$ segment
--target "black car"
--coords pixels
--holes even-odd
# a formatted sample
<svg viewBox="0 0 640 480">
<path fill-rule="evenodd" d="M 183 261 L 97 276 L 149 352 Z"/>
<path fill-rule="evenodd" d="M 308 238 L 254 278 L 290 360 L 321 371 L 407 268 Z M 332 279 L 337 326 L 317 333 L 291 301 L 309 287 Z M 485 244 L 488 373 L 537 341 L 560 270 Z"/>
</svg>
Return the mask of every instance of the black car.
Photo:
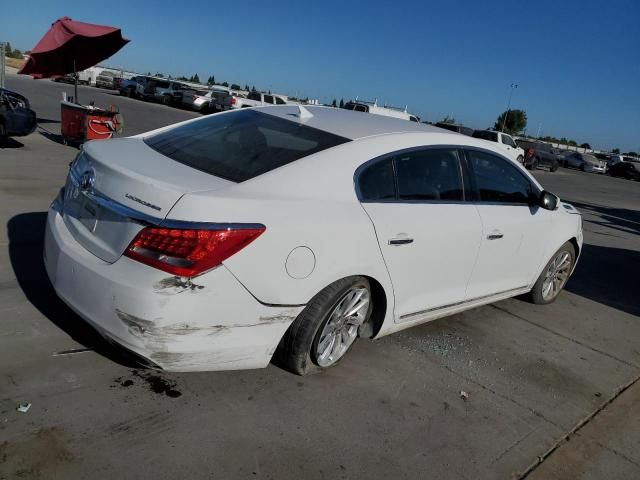
<svg viewBox="0 0 640 480">
<path fill-rule="evenodd" d="M 472 136 L 474 131 L 472 128 L 466 127 L 461 125 L 443 122 L 438 122 L 434 126 L 469 136 Z"/>
<path fill-rule="evenodd" d="M 640 162 L 621 161 L 609 167 L 608 174 L 612 176 L 625 178 L 640 181 Z"/>
<path fill-rule="evenodd" d="M 37 125 L 35 112 L 30 108 L 29 101 L 23 96 L 15 92 L 5 89 L 0 88 L 0 141 L 3 141 L 6 137 L 15 136 L 24 136 L 28 135 L 34 131 Z"/>
<path fill-rule="evenodd" d="M 546 143 L 522 139 L 518 139 L 515 143 L 525 151 L 524 166 L 529 169 L 534 170 L 539 167 L 547 167 L 551 172 L 555 172 L 559 167 L 559 163 L 557 158 L 558 154 L 558 150 Z"/>
</svg>

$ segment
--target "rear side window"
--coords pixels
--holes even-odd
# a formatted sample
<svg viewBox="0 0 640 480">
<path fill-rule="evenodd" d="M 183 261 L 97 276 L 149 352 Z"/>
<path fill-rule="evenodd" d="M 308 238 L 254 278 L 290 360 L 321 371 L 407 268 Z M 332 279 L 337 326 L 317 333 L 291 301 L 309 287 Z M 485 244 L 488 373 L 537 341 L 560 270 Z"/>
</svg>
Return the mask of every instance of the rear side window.
<svg viewBox="0 0 640 480">
<path fill-rule="evenodd" d="M 398 188 L 398 196 L 399 200 L 463 201 L 463 186 L 457 154 L 455 150 L 441 149 L 430 149 L 408 153 L 395 158 Z"/>
<path fill-rule="evenodd" d="M 274 97 L 271 95 L 264 95 L 264 103 L 274 104 Z"/>
<path fill-rule="evenodd" d="M 275 98 L 276 104 L 281 105 L 286 104 L 286 102 L 281 98 L 276 96 Z"/>
<path fill-rule="evenodd" d="M 358 182 L 361 201 L 367 201 L 371 202 L 378 201 L 393 200 L 396 198 L 394 173 L 392 159 L 388 158 L 374 163 L 361 172 L 358 178 Z"/>
<path fill-rule="evenodd" d="M 481 131 L 474 131 L 473 136 L 472 134 L 473 137 L 482 139 L 494 142 L 498 142 L 498 137 L 497 132 L 485 131 L 479 130 Z"/>
<path fill-rule="evenodd" d="M 171 129 L 145 139 L 147 145 L 162 154 L 180 163 L 213 175 L 236 182 L 243 182 L 302 158 L 349 141 L 349 139 L 291 121 L 252 110 L 241 110 L 223 115 L 215 115 Z"/>
<path fill-rule="evenodd" d="M 505 203 L 528 204 L 533 187 L 527 178 L 516 167 L 500 157 L 480 151 L 470 150 L 469 154 L 477 188 L 480 195 L 480 201 Z"/>
</svg>

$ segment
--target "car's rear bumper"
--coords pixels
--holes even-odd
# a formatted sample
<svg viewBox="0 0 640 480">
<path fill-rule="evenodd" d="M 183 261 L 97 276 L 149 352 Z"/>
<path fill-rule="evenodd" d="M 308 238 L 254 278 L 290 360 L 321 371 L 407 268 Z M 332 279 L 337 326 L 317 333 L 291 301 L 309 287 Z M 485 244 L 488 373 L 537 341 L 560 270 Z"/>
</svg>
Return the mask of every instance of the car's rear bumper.
<svg viewBox="0 0 640 480">
<path fill-rule="evenodd" d="M 104 262 L 85 249 L 72 237 L 60 213 L 60 202 L 56 201 L 49 210 L 45 236 L 44 260 L 47 272 L 55 291 L 62 300 L 106 337 L 163 369 L 175 371 L 220 370 L 259 368 L 267 366 L 283 334 L 304 307 L 266 306 L 257 301 L 223 265 L 192 280 L 173 276 L 124 257 L 111 264 Z"/>
</svg>

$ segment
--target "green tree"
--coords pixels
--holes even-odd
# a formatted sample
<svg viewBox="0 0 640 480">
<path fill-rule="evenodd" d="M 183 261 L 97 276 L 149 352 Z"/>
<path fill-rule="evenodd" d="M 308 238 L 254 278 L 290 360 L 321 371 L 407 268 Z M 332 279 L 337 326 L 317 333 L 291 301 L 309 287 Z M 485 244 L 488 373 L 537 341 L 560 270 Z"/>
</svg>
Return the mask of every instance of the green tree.
<svg viewBox="0 0 640 480">
<path fill-rule="evenodd" d="M 584 143 L 580 144 L 580 147 L 583 148 L 587 149 L 591 149 L 591 147 L 589 143 Z"/>
<path fill-rule="evenodd" d="M 191 80 L 195 83 L 200 83 L 200 79 L 199 78 L 198 73 L 195 73 L 193 77 L 193 80 Z"/>
<path fill-rule="evenodd" d="M 344 108 L 344 101 L 341 97 L 341 99 L 339 103 L 339 108 Z"/>
<path fill-rule="evenodd" d="M 221 84 L 221 85 L 225 87 L 229 87 L 228 81 L 227 83 L 226 81 Z"/>
<path fill-rule="evenodd" d="M 251 92 L 255 92 L 257 91 L 255 86 L 252 86 L 251 88 Z"/>
<path fill-rule="evenodd" d="M 245 84 L 244 90 L 246 91 L 250 91 L 250 88 L 248 84 Z"/>
<path fill-rule="evenodd" d="M 241 86 L 237 84 L 233 83 L 234 84 L 231 84 L 230 88 L 233 90 L 241 90 Z"/>
<path fill-rule="evenodd" d="M 333 99 L 332 103 L 332 107 L 337 107 L 337 100 L 335 99 Z"/>
<path fill-rule="evenodd" d="M 497 130 L 503 130 L 508 133 L 513 134 L 517 134 L 527 127 L 527 116 L 525 111 L 517 109 L 506 111 L 499 115 L 495 123 L 494 128 Z"/>
<path fill-rule="evenodd" d="M 620 149 L 618 148 L 614 148 L 611 152 L 611 153 L 616 154 L 620 154 Z"/>
</svg>

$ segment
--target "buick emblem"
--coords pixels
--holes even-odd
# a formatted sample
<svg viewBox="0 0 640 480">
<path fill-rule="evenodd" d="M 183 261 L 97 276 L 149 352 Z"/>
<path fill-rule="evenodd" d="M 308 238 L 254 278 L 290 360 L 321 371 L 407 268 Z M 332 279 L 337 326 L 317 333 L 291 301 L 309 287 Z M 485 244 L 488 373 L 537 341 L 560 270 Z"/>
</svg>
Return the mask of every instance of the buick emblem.
<svg viewBox="0 0 640 480">
<path fill-rule="evenodd" d="M 85 192 L 93 189 L 95 182 L 95 172 L 92 170 L 87 170 L 82 174 L 80 178 L 79 185 L 81 191 Z"/>
</svg>

